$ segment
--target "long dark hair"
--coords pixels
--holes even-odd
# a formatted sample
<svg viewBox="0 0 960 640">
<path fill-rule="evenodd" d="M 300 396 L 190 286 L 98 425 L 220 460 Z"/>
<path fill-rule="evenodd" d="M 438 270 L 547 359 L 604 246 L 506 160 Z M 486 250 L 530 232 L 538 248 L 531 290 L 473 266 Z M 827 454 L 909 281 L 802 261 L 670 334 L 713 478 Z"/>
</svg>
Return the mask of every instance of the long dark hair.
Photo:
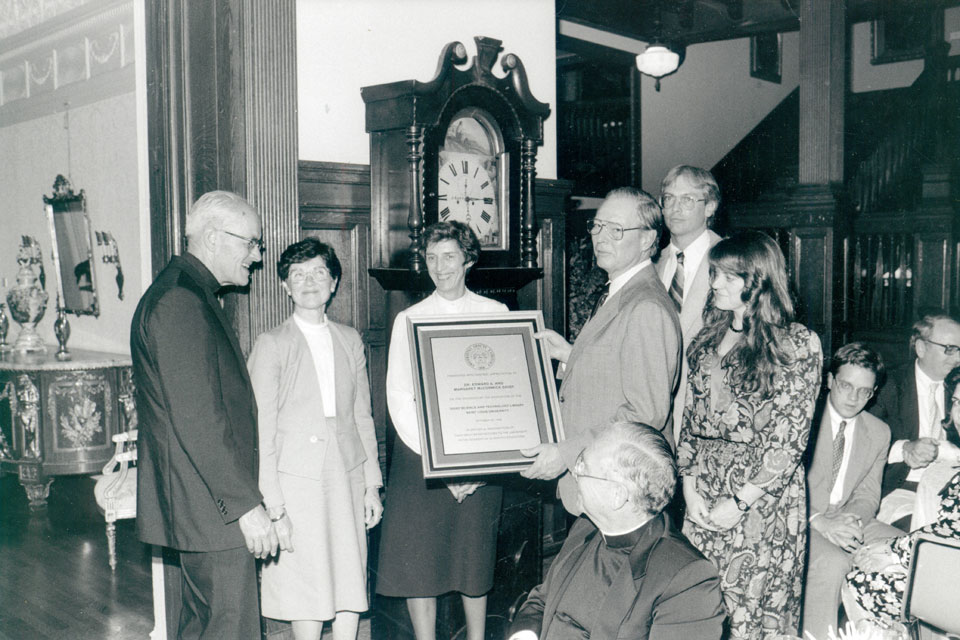
<svg viewBox="0 0 960 640">
<path fill-rule="evenodd" d="M 723 358 L 722 365 L 728 372 L 728 381 L 736 393 L 769 395 L 776 370 L 793 359 L 784 342 L 785 336 L 794 317 L 794 308 L 788 290 L 785 262 L 782 252 L 770 236 L 758 231 L 743 231 L 718 242 L 709 253 L 711 283 L 717 271 L 743 278 L 745 284 L 740 298 L 747 305 L 743 315 L 743 338 Z M 714 293 L 711 287 L 703 313 L 704 326 L 691 345 L 689 358 L 692 363 L 705 351 L 716 350 L 733 319 L 733 312 L 715 308 Z"/>
<path fill-rule="evenodd" d="M 954 403 L 953 396 L 960 382 L 960 365 L 950 371 L 944 380 L 944 418 L 941 424 L 947 435 L 947 439 L 955 444 L 960 445 L 960 424 L 955 424 L 952 419 L 951 415 Z"/>
</svg>

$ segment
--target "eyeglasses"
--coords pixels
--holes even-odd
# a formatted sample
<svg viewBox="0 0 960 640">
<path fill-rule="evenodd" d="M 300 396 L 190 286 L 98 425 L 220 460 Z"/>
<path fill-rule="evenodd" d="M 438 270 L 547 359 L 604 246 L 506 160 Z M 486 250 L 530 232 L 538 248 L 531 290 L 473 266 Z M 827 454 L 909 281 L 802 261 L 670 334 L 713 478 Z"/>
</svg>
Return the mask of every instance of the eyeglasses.
<svg viewBox="0 0 960 640">
<path fill-rule="evenodd" d="M 675 204 L 679 205 L 680 209 L 684 211 L 690 211 L 695 207 L 697 202 L 705 202 L 706 198 L 694 198 L 693 196 L 686 194 L 680 196 L 676 196 L 672 194 L 662 194 L 660 200 L 661 207 L 665 209 L 671 207 Z"/>
<path fill-rule="evenodd" d="M 248 252 L 256 248 L 262 253 L 264 253 L 265 249 L 262 239 L 258 238 L 252 238 L 233 233 L 224 229 L 219 229 L 221 232 L 245 242 L 247 247 Z"/>
<path fill-rule="evenodd" d="M 846 395 L 853 395 L 858 400 L 863 401 L 868 399 L 873 396 L 875 389 L 874 387 L 857 387 L 845 381 L 838 378 L 834 378 L 834 381 L 838 389 Z"/>
<path fill-rule="evenodd" d="M 939 346 L 939 347 L 943 348 L 945 356 L 950 357 L 960 354 L 960 346 L 950 344 L 950 345 L 932 341 L 933 340 L 923 339 L 927 343 Z"/>
<path fill-rule="evenodd" d="M 592 235 L 599 235 L 605 228 L 613 240 L 618 241 L 622 239 L 625 231 L 636 230 L 646 230 L 646 227 L 641 227 L 625 228 L 618 223 L 608 221 L 593 219 L 588 224 L 588 232 Z"/>
<path fill-rule="evenodd" d="M 586 474 L 581 471 L 584 467 L 583 452 L 581 452 L 577 458 L 573 467 L 571 470 L 571 474 L 577 482 L 584 478 L 590 478 L 615 483 L 619 483 L 618 480 Z"/>
<path fill-rule="evenodd" d="M 295 284 L 300 284 L 304 282 L 309 278 L 316 282 L 331 278 L 331 273 L 326 267 L 316 267 L 309 270 L 291 270 L 288 275 L 288 279 Z"/>
</svg>

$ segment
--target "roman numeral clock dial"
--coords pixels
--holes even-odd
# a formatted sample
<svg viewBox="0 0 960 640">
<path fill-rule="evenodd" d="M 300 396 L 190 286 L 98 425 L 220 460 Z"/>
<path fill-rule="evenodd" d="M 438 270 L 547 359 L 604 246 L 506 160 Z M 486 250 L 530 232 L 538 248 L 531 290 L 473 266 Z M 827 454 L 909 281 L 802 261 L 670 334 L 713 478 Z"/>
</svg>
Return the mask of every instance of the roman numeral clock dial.
<svg viewBox="0 0 960 640">
<path fill-rule="evenodd" d="M 440 155 L 442 161 L 438 175 L 437 204 L 438 217 L 442 221 L 456 220 L 464 223 L 472 229 L 480 241 L 482 247 L 499 247 L 501 234 L 498 196 L 497 191 L 497 166 L 495 157 L 483 155 L 441 151 Z"/>
</svg>

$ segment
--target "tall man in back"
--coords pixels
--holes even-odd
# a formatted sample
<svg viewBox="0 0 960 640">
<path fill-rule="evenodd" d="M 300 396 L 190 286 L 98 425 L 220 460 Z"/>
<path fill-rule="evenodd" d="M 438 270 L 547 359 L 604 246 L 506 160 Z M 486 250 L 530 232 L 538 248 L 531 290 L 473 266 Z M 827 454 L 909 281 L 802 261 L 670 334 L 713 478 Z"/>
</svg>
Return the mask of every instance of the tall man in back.
<svg viewBox="0 0 960 640">
<path fill-rule="evenodd" d="M 565 440 L 557 444 L 545 444 L 523 451 L 525 455 L 536 456 L 536 462 L 523 472 L 524 477 L 549 480 L 564 474 L 559 483 L 559 492 L 566 510 L 575 516 L 581 512 L 576 500 L 576 483 L 569 473 L 578 456 L 591 441 L 598 428 L 619 421 L 647 424 L 660 431 L 672 442 L 671 400 L 678 378 L 682 344 L 677 311 L 658 277 L 651 261 L 658 248 L 664 219 L 659 206 L 649 194 L 635 188 L 620 188 L 609 192 L 589 226 L 597 265 L 609 276 L 608 288 L 572 346 L 555 331 L 547 330 L 536 336 L 545 340 L 552 358 L 562 363 L 558 374 L 562 381 L 559 393 Z"/>
<path fill-rule="evenodd" d="M 661 182 L 661 202 L 665 223 L 670 233 L 670 242 L 662 252 L 656 264 L 657 272 L 675 305 L 679 314 L 683 345 L 679 386 L 673 402 L 673 441 L 678 438 L 685 404 L 687 376 L 689 369 L 685 355 L 689 344 L 702 327 L 702 313 L 710 287 L 708 252 L 722 238 L 710 229 L 720 202 L 720 191 L 717 183 L 710 171 L 686 165 L 678 165 L 670 170 Z"/>
<path fill-rule="evenodd" d="M 222 310 L 215 293 L 223 287 L 248 285 L 250 266 L 262 259 L 261 220 L 249 203 L 232 192 L 214 191 L 199 198 L 186 217 L 187 254 L 174 257 L 141 298 L 131 325 L 131 349 L 140 429 L 137 510 L 137 529 L 142 542 L 179 550 L 181 607 L 176 638 L 260 638 L 259 604 L 254 556 L 263 558 L 276 553 L 278 540 L 258 488 L 257 409 L 238 339 Z"/>
<path fill-rule="evenodd" d="M 909 344 L 916 360 L 891 372 L 887 382 L 877 395 L 876 406 L 871 411 L 890 426 L 892 440 L 882 486 L 881 518 L 906 531 L 910 530 L 910 517 L 901 517 L 904 512 L 912 512 L 917 485 L 924 471 L 940 454 L 940 444 L 947 441 L 960 446 L 955 432 L 944 433 L 941 424 L 944 414 L 944 391 L 943 380 L 952 369 L 960 364 L 960 323 L 949 315 L 926 315 L 914 325 Z"/>
</svg>

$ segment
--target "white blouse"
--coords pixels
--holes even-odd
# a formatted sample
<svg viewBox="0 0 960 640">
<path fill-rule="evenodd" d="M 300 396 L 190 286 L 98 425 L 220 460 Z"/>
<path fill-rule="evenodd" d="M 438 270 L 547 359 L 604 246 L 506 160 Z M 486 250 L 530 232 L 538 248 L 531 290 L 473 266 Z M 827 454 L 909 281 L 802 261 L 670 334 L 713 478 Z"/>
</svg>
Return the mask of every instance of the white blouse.
<svg viewBox="0 0 960 640">
<path fill-rule="evenodd" d="M 509 311 L 506 305 L 492 299 L 480 296 L 468 290 L 461 298 L 450 302 L 435 292 L 424 300 L 402 311 L 397 315 L 392 328 L 388 357 L 388 365 L 386 381 L 388 410 L 393 424 L 400 438 L 407 447 L 419 455 L 421 451 L 420 447 L 419 424 L 414 392 L 412 365 L 407 327 L 407 318 L 438 315 L 457 315 L 475 313 L 493 313 Z"/>
<path fill-rule="evenodd" d="M 325 314 L 322 323 L 317 324 L 309 322 L 294 314 L 293 318 L 297 326 L 303 334 L 310 350 L 315 369 L 323 404 L 325 417 L 336 417 L 336 395 L 334 355 L 332 338 Z"/>
</svg>

